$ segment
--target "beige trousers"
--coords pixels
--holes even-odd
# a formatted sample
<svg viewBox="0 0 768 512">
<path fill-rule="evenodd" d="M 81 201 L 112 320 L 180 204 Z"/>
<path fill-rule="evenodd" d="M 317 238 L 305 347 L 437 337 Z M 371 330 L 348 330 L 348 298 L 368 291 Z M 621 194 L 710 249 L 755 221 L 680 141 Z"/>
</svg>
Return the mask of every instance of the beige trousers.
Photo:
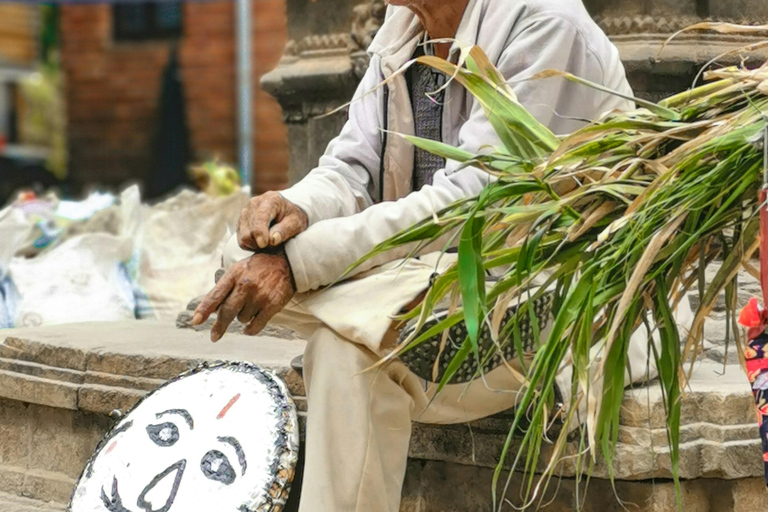
<svg viewBox="0 0 768 512">
<path fill-rule="evenodd" d="M 441 424 L 467 422 L 514 407 L 520 385 L 509 370 L 501 367 L 488 374 L 485 382 L 478 380 L 469 385 L 449 385 L 432 401 L 436 385 L 429 384 L 409 371 L 401 362 L 395 361 L 381 368 L 370 369 L 380 358 L 365 347 L 343 338 L 327 327 L 320 327 L 310 339 L 304 356 L 304 375 L 308 400 L 308 414 L 305 451 L 306 459 L 299 512 L 397 512 L 399 508 L 411 434 L 411 421 Z"/>
</svg>

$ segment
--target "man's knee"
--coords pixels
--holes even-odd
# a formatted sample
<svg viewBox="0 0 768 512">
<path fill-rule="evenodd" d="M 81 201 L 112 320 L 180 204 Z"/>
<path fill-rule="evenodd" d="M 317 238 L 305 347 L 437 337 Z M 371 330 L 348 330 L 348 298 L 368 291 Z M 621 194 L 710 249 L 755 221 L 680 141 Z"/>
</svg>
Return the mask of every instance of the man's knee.
<svg viewBox="0 0 768 512">
<path fill-rule="evenodd" d="M 342 337 L 332 330 L 326 327 L 319 327 L 310 338 L 305 349 L 304 358 L 304 381 L 308 389 L 313 376 L 322 374 L 324 379 L 337 379 L 349 382 L 351 378 L 358 374 L 376 362 L 376 358 L 364 347 Z"/>
</svg>

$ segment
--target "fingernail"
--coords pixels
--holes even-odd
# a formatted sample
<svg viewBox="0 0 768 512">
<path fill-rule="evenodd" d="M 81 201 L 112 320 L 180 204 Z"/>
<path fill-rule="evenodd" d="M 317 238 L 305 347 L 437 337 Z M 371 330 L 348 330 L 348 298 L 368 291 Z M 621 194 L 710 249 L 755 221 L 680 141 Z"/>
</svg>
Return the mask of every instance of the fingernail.
<svg viewBox="0 0 768 512">
<path fill-rule="evenodd" d="M 197 312 L 195 312 L 192 318 L 191 323 L 193 325 L 198 325 L 202 323 L 203 319 L 203 317 L 201 313 Z"/>
<path fill-rule="evenodd" d="M 221 337 L 221 335 L 216 331 L 213 330 L 212 329 L 210 338 L 213 343 L 217 342 Z"/>
<path fill-rule="evenodd" d="M 257 236 L 256 242 L 259 247 L 259 248 L 263 248 L 267 245 L 263 237 L 259 236 L 258 238 Z"/>
<path fill-rule="evenodd" d="M 272 243 L 276 245 L 276 244 L 280 244 L 282 240 L 282 236 L 280 232 L 275 232 L 272 236 Z"/>
</svg>

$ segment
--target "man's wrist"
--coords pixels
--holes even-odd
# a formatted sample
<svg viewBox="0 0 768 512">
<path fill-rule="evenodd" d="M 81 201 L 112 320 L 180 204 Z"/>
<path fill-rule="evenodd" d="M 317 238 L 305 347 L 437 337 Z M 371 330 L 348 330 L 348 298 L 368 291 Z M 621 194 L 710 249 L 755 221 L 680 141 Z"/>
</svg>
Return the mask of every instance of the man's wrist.
<svg viewBox="0 0 768 512">
<path fill-rule="evenodd" d="M 270 246 L 266 248 L 260 250 L 255 254 L 267 254 L 280 257 L 284 260 L 286 264 L 291 285 L 294 292 L 296 292 L 297 288 L 290 261 L 286 253 L 285 248 L 285 244 L 281 244 L 277 246 Z"/>
</svg>

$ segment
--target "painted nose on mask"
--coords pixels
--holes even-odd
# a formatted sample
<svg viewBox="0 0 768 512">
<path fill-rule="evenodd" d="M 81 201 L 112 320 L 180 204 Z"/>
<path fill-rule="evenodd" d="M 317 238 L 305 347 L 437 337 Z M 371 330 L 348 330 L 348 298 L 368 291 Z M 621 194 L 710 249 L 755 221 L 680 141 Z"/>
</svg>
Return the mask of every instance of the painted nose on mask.
<svg viewBox="0 0 768 512">
<path fill-rule="evenodd" d="M 156 475 L 144 489 L 137 500 L 137 506 L 147 512 L 168 512 L 171 508 L 173 504 L 180 485 L 186 464 L 186 459 L 182 459 L 168 467 L 160 473 Z"/>
</svg>

